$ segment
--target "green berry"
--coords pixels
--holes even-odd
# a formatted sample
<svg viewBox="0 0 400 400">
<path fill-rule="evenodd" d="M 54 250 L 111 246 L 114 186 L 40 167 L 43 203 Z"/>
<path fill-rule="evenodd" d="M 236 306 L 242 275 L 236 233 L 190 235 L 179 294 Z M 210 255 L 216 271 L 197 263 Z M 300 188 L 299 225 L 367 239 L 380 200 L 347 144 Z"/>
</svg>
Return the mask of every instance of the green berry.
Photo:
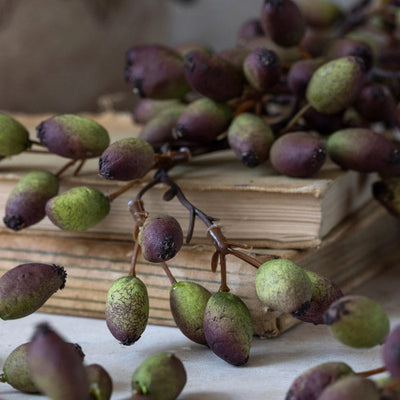
<svg viewBox="0 0 400 400">
<path fill-rule="evenodd" d="M 131 276 L 124 276 L 114 281 L 108 292 L 106 301 L 105 316 L 107 325 L 112 335 L 124 345 L 130 345 L 134 343 L 139 339 L 146 328 L 149 314 L 149 300 L 146 286 L 139 278 Z"/>
<path fill-rule="evenodd" d="M 308 85 L 306 92 L 306 97 L 311 106 L 319 112 L 325 114 L 331 114 L 336 113 L 349 106 L 356 98 L 363 84 L 365 75 L 365 67 L 362 60 L 357 57 L 350 56 L 336 59 L 324 64 L 315 71 Z"/>
<path fill-rule="evenodd" d="M 73 114 L 65 114 L 52 117 L 41 122 L 37 128 L 37 136 L 41 143 L 49 149 L 49 151 L 60 156 L 73 159 L 83 159 L 96 157 L 100 156 L 109 144 L 110 140 L 107 130 L 95 121 L 89 118 Z"/>
<path fill-rule="evenodd" d="M 59 195 L 52 198 L 46 203 L 45 210 L 46 214 L 53 224 L 64 230 L 71 231 L 83 231 L 87 230 L 98 223 L 107 216 L 110 210 L 110 201 L 103 193 L 96 189 L 85 186 L 80 186 L 71 189 Z"/>
<path fill-rule="evenodd" d="M 22 152 L 31 147 L 31 142 L 29 139 L 29 133 L 27 129 L 20 123 L 16 120 L 10 116 L 4 113 L 0 113 L 0 157 L 6 157 L 18 154 Z"/>
<path fill-rule="evenodd" d="M 197 343 L 207 345 L 203 327 L 203 323 L 204 313 L 208 299 L 210 298 L 211 294 L 206 288 L 194 282 L 186 281 L 181 281 L 172 285 L 170 292 L 170 306 L 173 317 L 177 326 L 182 332 L 186 336 L 193 341 Z"/>
<path fill-rule="evenodd" d="M 131 383 L 134 393 L 141 394 L 145 396 L 149 396 L 155 400 L 175 400 L 184 388 L 187 378 L 186 372 L 183 364 L 180 359 L 171 353 L 160 352 L 152 355 L 145 359 L 137 368 L 133 374 Z"/>
<path fill-rule="evenodd" d="M 245 165 L 249 167 L 254 167 L 264 162 L 268 159 L 271 146 L 274 140 L 274 136 L 271 127 L 260 117 L 254 114 L 248 113 L 242 113 L 235 117 L 231 123 L 228 130 L 228 141 L 230 146 L 236 155 L 241 161 Z"/>
<path fill-rule="evenodd" d="M 312 294 L 312 284 L 305 270 L 290 260 L 286 259 L 276 259 L 267 262 L 261 265 L 256 272 L 255 283 L 257 295 L 261 301 L 274 310 L 297 315 L 301 315 L 305 313 L 309 307 Z"/>
<path fill-rule="evenodd" d="M 40 391 L 33 381 L 28 364 L 27 353 L 29 342 L 27 342 L 16 347 L 7 357 L 3 366 L 3 370 L 0 381 L 8 383 L 9 385 L 18 390 L 25 393 L 39 393 Z M 85 356 L 80 346 L 74 343 L 68 343 L 77 353 L 79 357 L 83 360 Z"/>
<path fill-rule="evenodd" d="M 358 348 L 369 348 L 383 343 L 390 329 L 390 325 L 388 317 L 380 304 L 367 297 L 359 295 L 346 295 L 333 302 L 323 315 L 324 323 L 328 325 L 330 332 L 335 339 L 351 347 Z"/>
<path fill-rule="evenodd" d="M 318 400 L 351 400 L 355 399 L 372 400 L 380 400 L 381 398 L 377 386 L 372 380 L 356 375 L 352 375 L 350 376 L 346 376 L 327 386 L 318 398 Z"/>
<path fill-rule="evenodd" d="M 222 291 L 214 294 L 210 297 L 206 305 L 203 324 L 206 340 L 211 350 L 219 357 L 228 363 L 236 366 L 243 365 L 248 361 L 254 330 L 250 313 L 244 302 L 237 296 L 231 293 Z"/>
</svg>

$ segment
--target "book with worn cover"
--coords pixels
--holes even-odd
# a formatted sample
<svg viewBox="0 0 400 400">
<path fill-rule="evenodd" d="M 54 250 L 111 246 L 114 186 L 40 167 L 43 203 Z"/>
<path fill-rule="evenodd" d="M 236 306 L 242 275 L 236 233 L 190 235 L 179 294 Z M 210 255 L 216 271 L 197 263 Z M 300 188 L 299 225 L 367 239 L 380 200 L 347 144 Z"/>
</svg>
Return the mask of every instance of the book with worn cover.
<svg viewBox="0 0 400 400">
<path fill-rule="evenodd" d="M 108 290 L 114 280 L 129 273 L 134 240 L 122 240 L 94 233 L 73 235 L 60 231 L 30 229 L 16 233 L 0 227 L 0 275 L 16 265 L 28 262 L 54 263 L 64 266 L 68 274 L 65 288 L 55 293 L 40 310 L 44 312 L 100 318 L 104 318 L 105 302 Z M 400 254 L 398 239 L 400 232 L 400 222 L 372 200 L 357 212 L 347 217 L 324 238 L 318 247 L 307 249 L 273 249 L 253 247 L 245 251 L 262 261 L 272 254 L 284 258 L 289 258 L 304 268 L 314 271 L 333 280 L 346 292 L 366 281 L 398 261 Z M 264 337 L 275 337 L 298 322 L 288 314 L 281 314 L 269 309 L 258 300 L 254 283 L 256 268 L 229 254 L 227 258 L 227 283 L 232 293 L 239 295 L 248 306 L 255 326 L 255 334 Z M 176 280 L 189 280 L 199 283 L 212 292 L 219 290 L 219 267 L 215 273 L 211 271 L 211 257 L 214 251 L 213 244 L 185 244 L 182 249 L 168 264 Z M 137 264 L 136 274 L 147 286 L 150 299 L 150 324 L 174 325 L 169 303 L 170 282 L 160 266 L 147 262 L 140 257 Z"/>
<path fill-rule="evenodd" d="M 305 179 L 286 177 L 275 172 L 268 162 L 251 169 L 242 165 L 230 149 L 192 158 L 191 162 L 172 168 L 170 175 L 182 189 L 188 199 L 197 207 L 210 216 L 218 218 L 225 234 L 229 239 L 240 241 L 260 247 L 265 246 L 276 248 L 306 248 L 318 246 L 326 235 L 350 214 L 359 209 L 371 199 L 371 183 L 377 178 L 372 174 L 363 174 L 353 171 L 344 171 L 329 161 L 314 177 Z M 28 151 L 0 162 L 0 210 L 4 210 L 9 193 L 22 176 L 33 169 L 44 169 L 54 173 L 60 170 L 69 160 L 52 154 L 37 154 Z M 149 180 L 155 171 L 151 171 L 143 180 L 112 202 L 110 214 L 88 232 L 129 239 L 135 226 L 128 210 L 128 203 Z M 98 158 L 87 160 L 78 176 L 72 176 L 73 168 L 62 175 L 60 192 L 79 185 L 93 186 L 106 194 L 114 193 L 127 183 L 102 179 L 98 173 Z M 168 213 L 176 217 L 186 231 L 189 218 L 188 211 L 175 198 L 168 202 L 162 200 L 162 196 L 167 188 L 162 185 L 150 189 L 143 198 L 146 211 Z M 103 125 L 109 132 L 112 142 L 124 137 L 136 136 L 141 128 L 134 124 L 129 113 L 108 113 L 89 116 Z M 27 115 L 17 114 L 13 116 L 30 130 L 31 138 L 35 139 L 35 127 L 50 115 Z M 197 221 L 194 228 L 193 244 L 207 242 L 204 225 Z M 59 230 L 46 218 L 28 229 L 48 231 Z"/>
</svg>

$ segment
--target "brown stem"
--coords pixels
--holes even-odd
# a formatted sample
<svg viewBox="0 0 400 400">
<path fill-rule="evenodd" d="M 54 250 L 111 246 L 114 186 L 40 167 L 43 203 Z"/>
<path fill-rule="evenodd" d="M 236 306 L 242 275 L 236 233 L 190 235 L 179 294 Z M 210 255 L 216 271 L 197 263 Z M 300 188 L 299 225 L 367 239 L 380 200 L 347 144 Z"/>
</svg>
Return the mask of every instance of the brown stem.
<svg viewBox="0 0 400 400">
<path fill-rule="evenodd" d="M 367 377 L 380 373 L 387 371 L 387 368 L 384 366 L 381 367 L 365 371 L 359 372 L 356 374 L 363 377 Z"/>
<path fill-rule="evenodd" d="M 43 147 L 45 147 L 45 145 L 39 141 L 34 140 L 30 140 L 30 143 L 33 145 L 37 145 Z"/>
<path fill-rule="evenodd" d="M 140 248 L 139 244 L 137 240 L 135 240 L 133 250 L 131 261 L 131 265 L 129 275 L 135 277 L 136 275 L 136 265 L 138 256 L 140 252 Z M 136 234 L 135 235 L 136 237 Z"/>
<path fill-rule="evenodd" d="M 221 278 L 219 291 L 225 292 L 229 292 L 230 290 L 227 284 L 227 275 L 226 260 L 225 255 L 220 254 L 220 265 L 221 269 L 220 274 L 221 272 Z"/>
<path fill-rule="evenodd" d="M 248 99 L 239 104 L 235 110 L 235 116 L 239 115 L 250 110 L 256 106 L 257 102 L 257 100 L 253 99 Z"/>
<path fill-rule="evenodd" d="M 385 385 L 384 386 L 385 389 L 389 390 L 393 390 L 399 387 L 400 387 L 400 382 L 399 380 L 395 380 Z"/>
<path fill-rule="evenodd" d="M 135 238 L 134 236 L 135 241 L 137 238 L 138 231 L 143 224 L 147 216 L 147 213 L 144 208 L 143 201 L 139 199 L 140 200 L 131 200 L 128 204 L 128 208 L 134 219 L 136 223 L 137 228 L 135 232 Z"/>
<path fill-rule="evenodd" d="M 170 150 L 164 153 L 155 155 L 155 164 L 152 168 L 159 169 L 161 168 L 165 169 L 169 169 L 177 164 L 183 163 L 187 163 L 191 158 L 191 153 L 188 147 L 184 147 L 179 150 L 175 151 Z"/>
<path fill-rule="evenodd" d="M 25 150 L 27 152 L 37 154 L 54 154 L 52 153 L 47 150 L 43 150 L 31 149 L 29 148 Z"/>
<path fill-rule="evenodd" d="M 256 268 L 258 268 L 264 263 L 259 260 L 249 255 L 234 249 L 230 249 L 230 254 L 231 254 L 242 260 L 251 265 L 255 267 Z M 271 260 L 272 259 L 275 257 L 271 256 Z"/>
<path fill-rule="evenodd" d="M 162 266 L 162 267 L 167 276 L 168 277 L 171 284 L 172 285 L 173 285 L 177 282 L 171 271 L 165 261 L 164 261 L 159 264 Z"/>
<path fill-rule="evenodd" d="M 110 202 L 114 200 L 121 195 L 130 189 L 134 186 L 138 184 L 139 181 L 140 183 L 140 179 L 136 179 L 136 180 L 131 181 L 124 185 L 119 189 L 112 193 L 107 196 Z"/>
<path fill-rule="evenodd" d="M 289 122 L 279 133 L 280 135 L 285 133 L 289 132 L 301 117 L 312 107 L 311 104 L 307 103 L 299 110 Z"/>
<path fill-rule="evenodd" d="M 86 161 L 86 159 L 82 159 L 81 161 L 80 159 L 80 162 L 78 166 L 75 170 L 73 174 L 73 176 L 77 176 L 82 168 Z"/>
<path fill-rule="evenodd" d="M 59 178 L 67 169 L 74 165 L 77 161 L 78 160 L 72 160 L 68 162 L 54 175 Z"/>
</svg>

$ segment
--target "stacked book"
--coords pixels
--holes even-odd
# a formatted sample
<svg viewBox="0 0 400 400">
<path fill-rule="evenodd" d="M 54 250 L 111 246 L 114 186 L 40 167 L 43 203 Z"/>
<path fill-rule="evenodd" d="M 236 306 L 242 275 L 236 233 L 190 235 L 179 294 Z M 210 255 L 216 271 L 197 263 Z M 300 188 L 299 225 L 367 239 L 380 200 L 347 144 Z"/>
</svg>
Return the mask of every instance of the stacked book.
<svg viewBox="0 0 400 400">
<path fill-rule="evenodd" d="M 170 174 L 193 204 L 207 214 L 218 219 L 224 235 L 230 240 L 248 245 L 245 251 L 262 261 L 273 255 L 291 259 L 303 267 L 312 270 L 332 279 L 346 291 L 371 278 L 398 259 L 400 250 L 396 240 L 400 230 L 400 224 L 372 199 L 371 184 L 377 176 L 342 170 L 328 162 L 320 172 L 312 178 L 302 179 L 285 177 L 275 172 L 268 163 L 253 169 L 245 168 L 229 149 L 194 158 L 189 163 L 172 168 Z M 2 225 L 0 229 L 0 275 L 12 267 L 27 262 L 40 262 L 60 264 L 66 268 L 68 275 L 66 287 L 54 295 L 40 311 L 103 318 L 107 291 L 114 280 L 129 273 L 133 248 L 134 221 L 128 209 L 128 203 L 151 178 L 152 172 L 135 186 L 113 201 L 109 215 L 101 222 L 86 232 L 76 233 L 61 231 L 47 219 L 25 230 L 14 232 Z M 274 337 L 294 324 L 294 318 L 268 309 L 258 301 L 254 286 L 256 268 L 232 256 L 227 256 L 228 287 L 246 302 L 253 317 L 256 334 L 263 337 Z M 196 220 L 193 238 L 168 264 L 176 280 L 192 280 L 215 292 L 219 287 L 219 274 L 211 271 L 211 257 L 215 249 L 206 235 L 206 227 Z M 68 160 L 55 155 L 27 152 L 0 162 L 0 209 L 4 210 L 9 193 L 21 177 L 33 169 L 43 169 L 56 173 Z M 147 262 L 139 257 L 136 273 L 146 284 L 150 298 L 150 324 L 175 325 L 169 309 L 169 296 L 170 282 L 159 265 Z M 79 185 L 93 186 L 106 194 L 115 192 L 126 183 L 104 180 L 98 174 L 98 159 L 87 161 L 77 177 L 69 173 L 62 175 L 60 192 Z M 188 211 L 176 199 L 166 202 L 161 199 L 167 187 L 159 185 L 147 192 L 143 198 L 146 211 L 172 214 L 186 231 L 189 219 Z M 139 127 L 134 125 L 128 113 L 105 113 L 100 115 L 89 115 L 108 129 L 112 142 L 124 137 L 138 136 Z M 14 115 L 30 130 L 33 139 L 36 125 L 49 116 L 40 115 L 34 116 Z"/>
</svg>

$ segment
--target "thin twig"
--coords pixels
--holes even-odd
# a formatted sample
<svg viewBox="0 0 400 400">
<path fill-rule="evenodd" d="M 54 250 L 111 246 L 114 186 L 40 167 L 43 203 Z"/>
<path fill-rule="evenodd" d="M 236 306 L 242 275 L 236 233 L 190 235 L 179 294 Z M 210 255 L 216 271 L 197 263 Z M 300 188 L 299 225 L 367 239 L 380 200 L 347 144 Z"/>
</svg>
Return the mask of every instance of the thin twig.
<svg viewBox="0 0 400 400">
<path fill-rule="evenodd" d="M 159 264 L 162 266 L 162 267 L 167 276 L 168 277 L 171 284 L 172 285 L 173 285 L 178 282 L 177 281 L 173 275 L 166 262 L 164 261 Z"/>
<path fill-rule="evenodd" d="M 135 239 L 132 256 L 131 261 L 131 265 L 129 275 L 135 277 L 136 275 L 136 265 L 138 256 L 140 252 L 140 246 L 137 240 Z"/>
<path fill-rule="evenodd" d="M 140 179 L 138 179 L 129 182 L 121 187 L 121 188 L 112 193 L 107 195 L 108 198 L 110 202 L 114 200 L 121 195 L 130 189 L 134 186 L 138 184 L 139 181 L 140 183 Z"/>
<path fill-rule="evenodd" d="M 365 371 L 359 372 L 356 374 L 365 377 L 367 377 L 380 373 L 388 371 L 386 370 L 388 369 L 384 366 L 381 367 Z"/>
<path fill-rule="evenodd" d="M 86 159 L 81 159 L 79 164 L 75 170 L 74 169 L 73 176 L 77 176 L 82 168 L 86 161 Z"/>
<path fill-rule="evenodd" d="M 61 175 L 69 168 L 74 165 L 77 161 L 78 160 L 71 160 L 65 164 L 55 175 L 56 177 L 60 178 Z"/>
</svg>

